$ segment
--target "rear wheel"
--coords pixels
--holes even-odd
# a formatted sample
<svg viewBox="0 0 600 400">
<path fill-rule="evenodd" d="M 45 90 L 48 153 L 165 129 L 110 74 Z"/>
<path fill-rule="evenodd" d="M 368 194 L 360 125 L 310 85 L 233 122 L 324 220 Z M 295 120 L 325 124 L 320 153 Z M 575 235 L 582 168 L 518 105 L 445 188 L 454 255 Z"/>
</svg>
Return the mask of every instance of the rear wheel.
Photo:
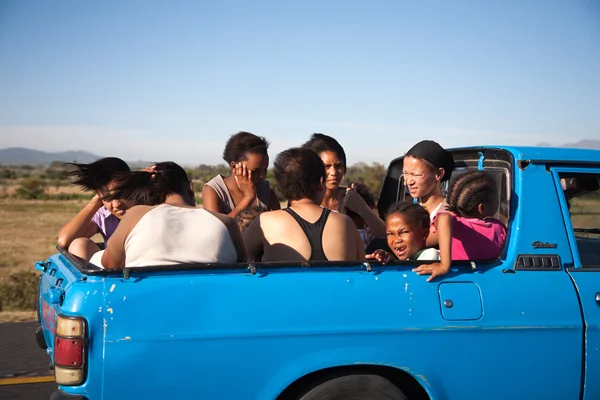
<svg viewBox="0 0 600 400">
<path fill-rule="evenodd" d="M 409 400 L 402 391 L 387 379 L 377 375 L 361 374 L 357 374 L 335 378 L 320 384 L 306 392 L 299 400 Z"/>
</svg>

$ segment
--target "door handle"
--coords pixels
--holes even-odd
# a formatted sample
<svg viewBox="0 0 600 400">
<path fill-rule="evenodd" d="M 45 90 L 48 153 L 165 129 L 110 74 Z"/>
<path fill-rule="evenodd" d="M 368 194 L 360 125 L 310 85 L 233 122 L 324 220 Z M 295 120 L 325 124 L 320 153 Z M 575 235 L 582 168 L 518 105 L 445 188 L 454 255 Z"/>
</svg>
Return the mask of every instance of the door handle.
<svg viewBox="0 0 600 400">
<path fill-rule="evenodd" d="M 600 304 L 600 292 L 597 292 L 595 296 L 595 301 Z"/>
</svg>

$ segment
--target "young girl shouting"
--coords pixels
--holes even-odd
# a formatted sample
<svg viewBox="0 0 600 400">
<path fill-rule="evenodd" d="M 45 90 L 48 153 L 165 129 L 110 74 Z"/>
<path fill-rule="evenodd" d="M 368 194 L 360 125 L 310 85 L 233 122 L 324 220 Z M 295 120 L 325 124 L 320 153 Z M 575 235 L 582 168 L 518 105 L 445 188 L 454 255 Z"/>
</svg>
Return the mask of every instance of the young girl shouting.
<svg viewBox="0 0 600 400">
<path fill-rule="evenodd" d="M 402 260 L 439 260 L 439 255 L 437 250 L 432 248 L 426 248 L 426 241 L 430 231 L 430 215 L 421 205 L 410 203 L 396 203 L 390 210 L 386 218 L 386 228 L 387 244 L 393 254 L 381 249 L 376 250 L 375 252 L 366 256 L 367 259 L 373 259 L 385 263 L 393 259 Z"/>
</svg>

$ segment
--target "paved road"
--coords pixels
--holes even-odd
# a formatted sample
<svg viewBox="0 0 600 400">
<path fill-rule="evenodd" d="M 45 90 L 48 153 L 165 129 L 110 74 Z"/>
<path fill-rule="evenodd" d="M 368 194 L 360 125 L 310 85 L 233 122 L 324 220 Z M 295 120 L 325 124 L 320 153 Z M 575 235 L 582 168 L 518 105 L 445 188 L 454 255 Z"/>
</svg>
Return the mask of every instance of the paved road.
<svg viewBox="0 0 600 400">
<path fill-rule="evenodd" d="M 51 374 L 48 365 L 49 359 L 45 352 L 38 346 L 34 336 L 37 322 L 0 323 L 0 379 L 15 374 L 26 376 L 36 376 Z M 0 400 L 49 400 L 50 394 L 58 387 L 53 383 L 35 383 L 5 386 L 0 384 Z"/>
</svg>

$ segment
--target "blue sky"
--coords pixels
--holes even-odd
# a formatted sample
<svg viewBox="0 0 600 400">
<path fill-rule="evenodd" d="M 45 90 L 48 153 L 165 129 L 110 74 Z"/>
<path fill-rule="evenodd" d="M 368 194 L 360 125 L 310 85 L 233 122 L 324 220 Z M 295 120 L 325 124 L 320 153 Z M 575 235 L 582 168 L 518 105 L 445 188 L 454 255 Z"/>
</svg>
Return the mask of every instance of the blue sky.
<svg viewBox="0 0 600 400">
<path fill-rule="evenodd" d="M 218 163 L 227 137 L 242 129 L 268 137 L 273 153 L 303 143 L 312 132 L 324 132 L 337 138 L 346 149 L 350 164 L 360 161 L 387 163 L 421 139 L 433 139 L 448 147 L 483 144 L 560 144 L 585 138 L 600 139 L 600 4 L 597 0 L 397 1 L 308 0 L 298 1 L 55 1 L 3 0 L 0 4 L 0 148 L 20 146 L 50 151 L 85 149 L 100 155 L 114 155 L 130 160 L 172 160 L 189 164 Z"/>
</svg>

